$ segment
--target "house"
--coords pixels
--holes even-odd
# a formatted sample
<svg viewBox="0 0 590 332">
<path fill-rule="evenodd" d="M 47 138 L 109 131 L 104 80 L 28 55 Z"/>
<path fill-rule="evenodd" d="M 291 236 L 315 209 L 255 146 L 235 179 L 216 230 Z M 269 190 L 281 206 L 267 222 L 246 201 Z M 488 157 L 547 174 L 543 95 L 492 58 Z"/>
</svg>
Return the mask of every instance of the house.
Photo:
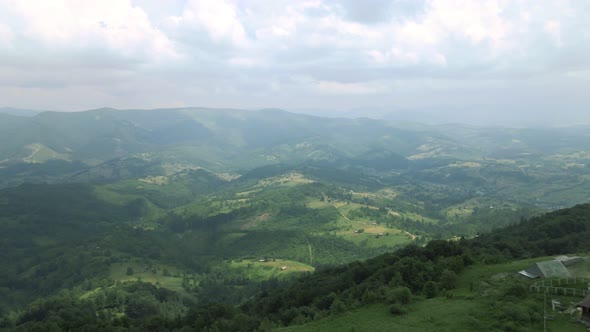
<svg viewBox="0 0 590 332">
<path fill-rule="evenodd" d="M 283 266 L 279 269 L 284 270 L 288 269 L 288 267 L 287 266 Z"/>
<path fill-rule="evenodd" d="M 531 279 L 536 278 L 541 278 L 543 277 L 548 278 L 553 277 L 566 278 L 571 277 L 570 273 L 561 260 L 552 260 L 550 261 L 538 262 L 526 269 L 518 272 L 519 274 Z"/>
<path fill-rule="evenodd" d="M 581 307 L 582 311 L 581 315 L 581 319 L 586 321 L 590 322 L 590 292 L 585 298 L 579 305 Z"/>
</svg>

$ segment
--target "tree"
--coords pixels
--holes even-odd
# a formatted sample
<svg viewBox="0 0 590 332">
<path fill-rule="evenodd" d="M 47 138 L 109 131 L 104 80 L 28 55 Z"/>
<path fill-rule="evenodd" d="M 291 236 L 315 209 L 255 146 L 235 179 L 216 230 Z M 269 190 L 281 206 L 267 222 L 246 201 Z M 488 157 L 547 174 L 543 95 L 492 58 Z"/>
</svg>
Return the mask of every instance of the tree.
<svg viewBox="0 0 590 332">
<path fill-rule="evenodd" d="M 428 298 L 432 298 L 436 297 L 438 293 L 438 289 L 436 283 L 432 281 L 429 281 L 425 283 L 422 291 L 424 295 Z"/>
<path fill-rule="evenodd" d="M 134 273 L 134 271 L 132 267 L 128 266 L 126 271 L 126 275 L 133 275 Z"/>
<path fill-rule="evenodd" d="M 454 289 L 456 286 L 457 281 L 457 277 L 456 273 L 450 270 L 444 270 L 441 275 L 440 280 L 440 284 L 442 289 L 448 289 L 446 290 Z"/>
<path fill-rule="evenodd" d="M 330 310 L 335 313 L 341 313 L 346 311 L 346 304 L 345 306 L 344 302 L 337 298 L 334 301 L 331 305 Z"/>
</svg>

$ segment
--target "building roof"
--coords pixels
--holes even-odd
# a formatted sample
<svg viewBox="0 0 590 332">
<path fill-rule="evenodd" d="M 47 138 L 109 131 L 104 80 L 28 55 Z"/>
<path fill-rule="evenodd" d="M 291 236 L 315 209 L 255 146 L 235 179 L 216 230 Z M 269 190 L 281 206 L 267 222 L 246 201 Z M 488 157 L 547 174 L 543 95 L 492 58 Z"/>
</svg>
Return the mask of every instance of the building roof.
<svg viewBox="0 0 590 332">
<path fill-rule="evenodd" d="M 567 269 L 561 261 L 557 260 L 552 260 L 550 261 L 538 262 L 534 264 L 528 268 L 519 272 L 520 274 L 530 278 L 549 277 L 555 277 L 566 278 L 571 276 L 570 272 Z"/>
<path fill-rule="evenodd" d="M 588 308 L 590 308 L 590 295 L 589 293 L 581 303 L 580 301 L 580 306 Z"/>
<path fill-rule="evenodd" d="M 551 261 L 539 262 L 535 264 L 537 265 L 541 271 L 544 277 L 571 277 L 570 273 L 561 261 L 553 260 Z"/>
<path fill-rule="evenodd" d="M 539 276 L 528 272 L 526 270 L 522 270 L 518 272 L 520 274 L 531 279 L 539 278 Z"/>
</svg>

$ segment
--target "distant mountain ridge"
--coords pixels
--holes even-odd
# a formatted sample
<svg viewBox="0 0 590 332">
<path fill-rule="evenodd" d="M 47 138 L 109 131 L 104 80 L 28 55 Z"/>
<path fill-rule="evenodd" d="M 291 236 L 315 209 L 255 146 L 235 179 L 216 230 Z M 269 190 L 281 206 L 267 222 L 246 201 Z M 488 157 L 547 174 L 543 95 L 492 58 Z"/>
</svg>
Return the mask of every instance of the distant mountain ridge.
<svg viewBox="0 0 590 332">
<path fill-rule="evenodd" d="M 182 149 L 185 159 L 204 159 L 208 162 L 227 164 L 231 167 L 237 166 L 234 159 L 250 160 L 254 166 L 259 166 L 274 158 L 284 161 L 294 155 L 304 159 L 309 156 L 313 158 L 315 147 L 322 145 L 338 151 L 327 152 L 350 156 L 367 151 L 364 145 L 376 143 L 380 140 L 389 145 L 396 143 L 395 150 L 409 152 L 417 146 L 416 137 L 412 137 L 411 133 L 374 120 L 328 119 L 290 113 L 277 110 L 243 111 L 220 109 L 191 108 L 187 109 L 127 110 L 100 109 L 82 112 L 43 112 L 29 118 L 12 118 L 0 123 L 0 139 L 11 142 L 0 147 L 0 160 L 20 161 L 35 152 L 30 146 L 35 144 L 53 152 L 57 157 L 48 159 L 80 160 L 89 164 L 99 163 L 108 160 L 146 152 L 158 153 L 171 147 Z M 384 137 L 396 133 L 397 137 L 389 142 Z M 319 158 L 326 158 L 326 153 L 320 153 Z M 289 153 L 289 157 L 275 155 Z M 198 150 L 191 152 L 186 148 Z"/>
<path fill-rule="evenodd" d="M 428 125 L 401 123 L 363 118 L 328 118 L 298 114 L 276 109 L 249 110 L 194 108 L 139 110 L 121 110 L 103 108 L 82 112 L 44 112 L 28 117 L 0 114 L 0 188 L 26 182 L 94 181 L 118 180 L 141 169 L 142 176 L 161 176 L 187 169 L 203 168 L 213 172 L 243 175 L 254 169 L 271 165 L 316 165 L 340 169 L 348 169 L 383 177 L 397 177 L 395 181 L 421 181 L 458 190 L 474 190 L 484 195 L 492 194 L 553 209 L 587 201 L 590 197 L 590 191 L 586 176 L 590 167 L 590 145 L 588 141 L 588 127 L 527 128 L 480 127 L 465 125 Z"/>
<path fill-rule="evenodd" d="M 477 155 L 486 157 L 507 151 L 545 153 L 566 148 L 578 150 L 587 127 L 571 127 L 536 129 L 491 128 L 456 125 L 429 126 L 363 118 L 328 118 L 292 113 L 275 109 L 251 110 L 187 108 L 141 110 L 120 110 L 105 108 L 80 112 L 39 112 L 6 108 L 0 110 L 0 139 L 5 143 L 0 145 L 0 162 L 43 162 L 53 159 L 80 161 L 90 165 L 143 153 L 171 156 L 182 162 L 213 164 L 220 169 L 253 168 L 267 164 L 308 160 L 336 160 L 344 158 L 360 158 L 364 160 L 376 151 L 405 158 L 424 159 L 446 155 L 452 158 Z"/>
<path fill-rule="evenodd" d="M 27 109 L 14 108 L 10 107 L 0 107 L 0 114 L 7 114 L 11 115 L 29 117 L 34 116 L 39 113 L 44 111 L 39 111 Z"/>
</svg>

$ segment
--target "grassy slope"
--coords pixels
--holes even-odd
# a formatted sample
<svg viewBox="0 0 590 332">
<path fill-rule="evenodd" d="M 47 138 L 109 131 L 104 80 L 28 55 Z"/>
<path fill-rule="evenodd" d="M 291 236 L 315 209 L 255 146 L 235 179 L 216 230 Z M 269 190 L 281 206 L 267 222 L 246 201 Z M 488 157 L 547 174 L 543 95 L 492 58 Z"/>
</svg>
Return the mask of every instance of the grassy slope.
<svg viewBox="0 0 590 332">
<path fill-rule="evenodd" d="M 469 268 L 459 276 L 457 288 L 450 293 L 454 295 L 450 298 L 441 296 L 431 299 L 417 299 L 405 308 L 407 313 L 400 316 L 394 316 L 389 314 L 387 305 L 381 304 L 371 305 L 341 314 L 330 316 L 324 319 L 303 325 L 277 329 L 277 331 L 383 331 L 470 331 L 497 330 L 492 325 L 494 321 L 486 321 L 485 312 L 491 308 L 485 301 L 481 294 L 477 294 L 479 289 L 491 287 L 501 287 L 505 284 L 523 281 L 520 277 L 516 276 L 515 272 L 529 266 L 535 262 L 551 259 L 553 257 L 540 257 L 536 258 L 493 265 L 478 265 Z M 575 323 L 575 317 L 554 313 L 549 310 L 548 314 L 553 318 L 547 322 L 548 331 L 581 332 L 586 330 L 581 324 Z M 541 321 L 530 328 L 524 327 L 518 331 L 536 331 L 544 329 Z M 562 304 L 581 299 L 569 297 L 560 297 Z M 542 297 L 532 295 L 537 304 L 542 303 Z M 577 267 L 588 273 L 587 265 Z M 536 281 L 525 280 L 529 285 Z M 551 301 L 548 297 L 548 307 Z"/>
<path fill-rule="evenodd" d="M 314 271 L 314 268 L 308 265 L 298 262 L 289 260 L 278 259 L 262 262 L 254 260 L 233 261 L 227 266 L 238 271 L 251 280 L 261 281 L 273 278 L 282 278 L 297 273 Z M 287 267 L 283 271 L 281 267 Z"/>
<path fill-rule="evenodd" d="M 186 292 L 182 286 L 182 277 L 180 277 L 176 268 L 169 266 L 158 266 L 155 272 L 150 269 L 146 268 L 145 264 L 141 264 L 137 262 L 126 262 L 124 263 L 115 263 L 111 265 L 109 277 L 116 281 L 133 281 L 140 280 L 144 282 L 148 282 L 186 295 Z M 165 277 L 162 272 L 164 268 L 169 269 L 170 275 Z M 127 268 L 130 267 L 135 272 L 131 275 L 127 275 Z"/>
</svg>

